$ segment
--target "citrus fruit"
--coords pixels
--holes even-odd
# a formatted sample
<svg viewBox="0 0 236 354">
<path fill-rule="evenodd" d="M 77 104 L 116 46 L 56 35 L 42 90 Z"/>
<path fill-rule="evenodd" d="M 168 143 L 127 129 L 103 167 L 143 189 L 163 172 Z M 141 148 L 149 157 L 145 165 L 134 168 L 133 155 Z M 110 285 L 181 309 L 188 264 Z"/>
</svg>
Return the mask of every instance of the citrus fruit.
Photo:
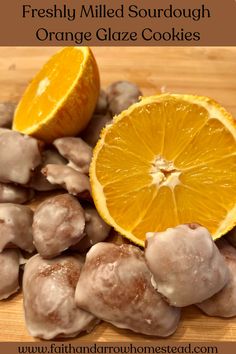
<svg viewBox="0 0 236 354">
<path fill-rule="evenodd" d="M 94 57 L 91 51 L 88 47 L 66 47 L 52 56 L 49 60 L 36 75 L 27 88 L 15 112 L 13 124 L 13 129 L 26 134 L 34 136 L 47 142 L 50 142 L 59 137 L 76 135 L 85 128 L 91 117 L 95 107 L 98 98 L 100 85 L 98 68 Z"/>
<path fill-rule="evenodd" d="M 189 95 L 164 94 L 145 98 L 113 119 L 113 123 L 104 129 L 94 151 L 93 158 L 90 168 L 90 175 L 93 197 L 97 208 L 102 217 L 119 232 L 134 242 L 143 246 L 146 232 L 162 231 L 168 228 L 184 223 L 196 222 L 208 228 L 214 239 L 229 231 L 236 223 L 236 125 L 232 116 L 217 103 L 209 98 Z"/>
</svg>

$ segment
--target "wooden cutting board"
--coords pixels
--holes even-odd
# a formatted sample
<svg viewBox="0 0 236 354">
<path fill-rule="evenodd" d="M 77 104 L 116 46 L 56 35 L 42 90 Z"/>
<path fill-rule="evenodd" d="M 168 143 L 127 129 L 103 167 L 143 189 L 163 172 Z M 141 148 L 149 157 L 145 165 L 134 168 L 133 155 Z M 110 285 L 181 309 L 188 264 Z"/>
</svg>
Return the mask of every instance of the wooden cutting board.
<svg viewBox="0 0 236 354">
<path fill-rule="evenodd" d="M 116 47 L 98 47 L 93 48 L 100 70 L 102 87 L 104 87 L 117 80 L 128 80 L 136 82 L 140 86 L 145 96 L 161 92 L 189 93 L 209 96 L 220 102 L 224 106 L 236 117 L 236 47 L 229 48 L 225 47 L 166 48 L 148 47 L 124 48 Z M 28 82 L 50 55 L 56 52 L 60 48 L 24 47 L 0 47 L 0 101 L 18 101 Z M 185 341 L 208 341 L 215 340 L 222 341 L 226 340 L 231 341 L 236 340 L 236 318 L 226 320 L 204 316 L 196 307 L 183 309 L 181 322 L 176 333 L 168 340 Z M 28 334 L 24 324 L 22 305 L 22 294 L 20 293 L 7 300 L 0 302 L 0 341 L 35 341 Z M 96 341 L 145 341 L 159 339 L 132 333 L 127 330 L 120 330 L 108 324 L 102 323 L 89 335 L 82 335 L 72 341 L 84 342 L 89 340 Z"/>
</svg>

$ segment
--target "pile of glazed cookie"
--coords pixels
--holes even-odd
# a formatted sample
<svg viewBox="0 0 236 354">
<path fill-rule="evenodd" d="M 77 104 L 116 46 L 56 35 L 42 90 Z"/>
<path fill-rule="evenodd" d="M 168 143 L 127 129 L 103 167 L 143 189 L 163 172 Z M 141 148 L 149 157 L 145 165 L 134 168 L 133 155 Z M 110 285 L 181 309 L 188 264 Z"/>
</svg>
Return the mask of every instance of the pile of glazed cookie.
<svg viewBox="0 0 236 354">
<path fill-rule="evenodd" d="M 100 321 L 106 321 L 120 328 L 125 328 L 142 334 L 165 337 L 174 333 L 178 325 L 182 307 L 196 304 L 202 311 L 211 316 L 231 317 L 236 315 L 236 250 L 225 238 L 214 243 L 208 231 L 198 224 L 181 225 L 156 234 L 148 233 L 145 251 L 136 246 L 126 243 L 119 245 L 112 242 L 104 242 L 114 231 L 102 219 L 97 212 L 92 199 L 88 173 L 94 147 L 104 126 L 111 123 L 112 117 L 125 109 L 138 100 L 141 93 L 137 86 L 128 82 L 117 82 L 101 92 L 94 115 L 89 124 L 79 137 L 65 137 L 57 139 L 51 145 L 47 145 L 31 137 L 23 135 L 10 129 L 12 117 L 13 106 L 5 103 L 0 104 L 0 262 L 1 269 L 0 282 L 0 299 L 6 299 L 19 290 L 20 267 L 23 271 L 23 295 L 25 319 L 28 330 L 32 336 L 48 339 L 59 337 L 73 337 L 84 331 L 90 332 Z M 233 233 L 228 238 L 233 244 L 234 238 Z"/>
</svg>

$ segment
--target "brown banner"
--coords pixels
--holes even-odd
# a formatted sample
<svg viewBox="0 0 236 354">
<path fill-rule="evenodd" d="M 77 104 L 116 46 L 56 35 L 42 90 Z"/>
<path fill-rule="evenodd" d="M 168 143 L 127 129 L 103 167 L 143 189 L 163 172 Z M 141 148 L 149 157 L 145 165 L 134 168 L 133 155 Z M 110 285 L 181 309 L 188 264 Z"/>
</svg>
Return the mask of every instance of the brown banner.
<svg viewBox="0 0 236 354">
<path fill-rule="evenodd" d="M 190 343 L 169 342 L 169 343 L 158 341 L 152 341 L 144 343 L 140 342 L 132 343 L 101 343 L 103 342 L 98 343 L 84 342 L 80 343 L 60 342 L 14 343 L 0 343 L 0 354 L 11 354 L 27 353 L 67 354 L 77 353 L 84 354 L 94 354 L 99 353 L 110 354 L 117 353 L 115 354 L 124 353 L 136 354 L 170 353 L 190 353 L 197 354 L 201 353 L 216 354 L 235 354 L 236 350 L 236 343 L 232 342 L 218 343 L 200 343 L 196 342 Z"/>
<path fill-rule="evenodd" d="M 174 0 L 170 1 L 162 0 L 127 0 L 123 1 L 115 0 L 106 0 L 102 1 L 92 0 L 85 1 L 75 0 L 2 0 L 0 4 L 0 45 L 5 46 L 29 45 L 36 46 L 86 45 L 101 46 L 203 46 L 236 46 L 235 24 L 236 8 L 236 0 Z"/>
</svg>

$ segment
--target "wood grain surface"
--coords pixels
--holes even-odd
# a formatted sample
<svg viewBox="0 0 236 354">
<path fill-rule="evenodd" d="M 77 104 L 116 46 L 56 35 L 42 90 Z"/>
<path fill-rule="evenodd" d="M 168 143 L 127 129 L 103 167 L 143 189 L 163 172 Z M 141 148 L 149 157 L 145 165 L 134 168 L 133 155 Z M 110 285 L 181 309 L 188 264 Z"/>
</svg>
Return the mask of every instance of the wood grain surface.
<svg viewBox="0 0 236 354">
<path fill-rule="evenodd" d="M 93 50 L 99 65 L 102 85 L 104 87 L 117 80 L 130 80 L 136 82 L 140 87 L 145 95 L 161 92 L 189 93 L 209 96 L 218 101 L 236 117 L 236 47 L 229 48 L 225 47 L 216 48 L 212 47 L 174 48 L 140 47 L 132 48 L 108 47 L 110 48 L 96 47 Z M 56 52 L 59 48 L 25 47 L 0 47 L 0 101 L 18 101 L 26 86 L 33 76 L 50 55 Z M 175 340 L 180 341 L 209 341 L 213 340 L 224 341 L 236 341 L 236 319 L 226 320 L 204 316 L 195 306 L 182 310 L 182 318 L 178 329 L 172 337 L 163 341 Z M 22 307 L 22 294 L 19 293 L 4 301 L 0 301 L 0 341 L 35 341 L 28 334 L 24 324 L 24 319 Z M 97 341 L 146 341 L 160 339 L 132 333 L 131 331 L 118 329 L 106 323 L 101 323 L 91 334 L 78 336 L 73 341 L 82 342 L 90 340 Z"/>
</svg>

